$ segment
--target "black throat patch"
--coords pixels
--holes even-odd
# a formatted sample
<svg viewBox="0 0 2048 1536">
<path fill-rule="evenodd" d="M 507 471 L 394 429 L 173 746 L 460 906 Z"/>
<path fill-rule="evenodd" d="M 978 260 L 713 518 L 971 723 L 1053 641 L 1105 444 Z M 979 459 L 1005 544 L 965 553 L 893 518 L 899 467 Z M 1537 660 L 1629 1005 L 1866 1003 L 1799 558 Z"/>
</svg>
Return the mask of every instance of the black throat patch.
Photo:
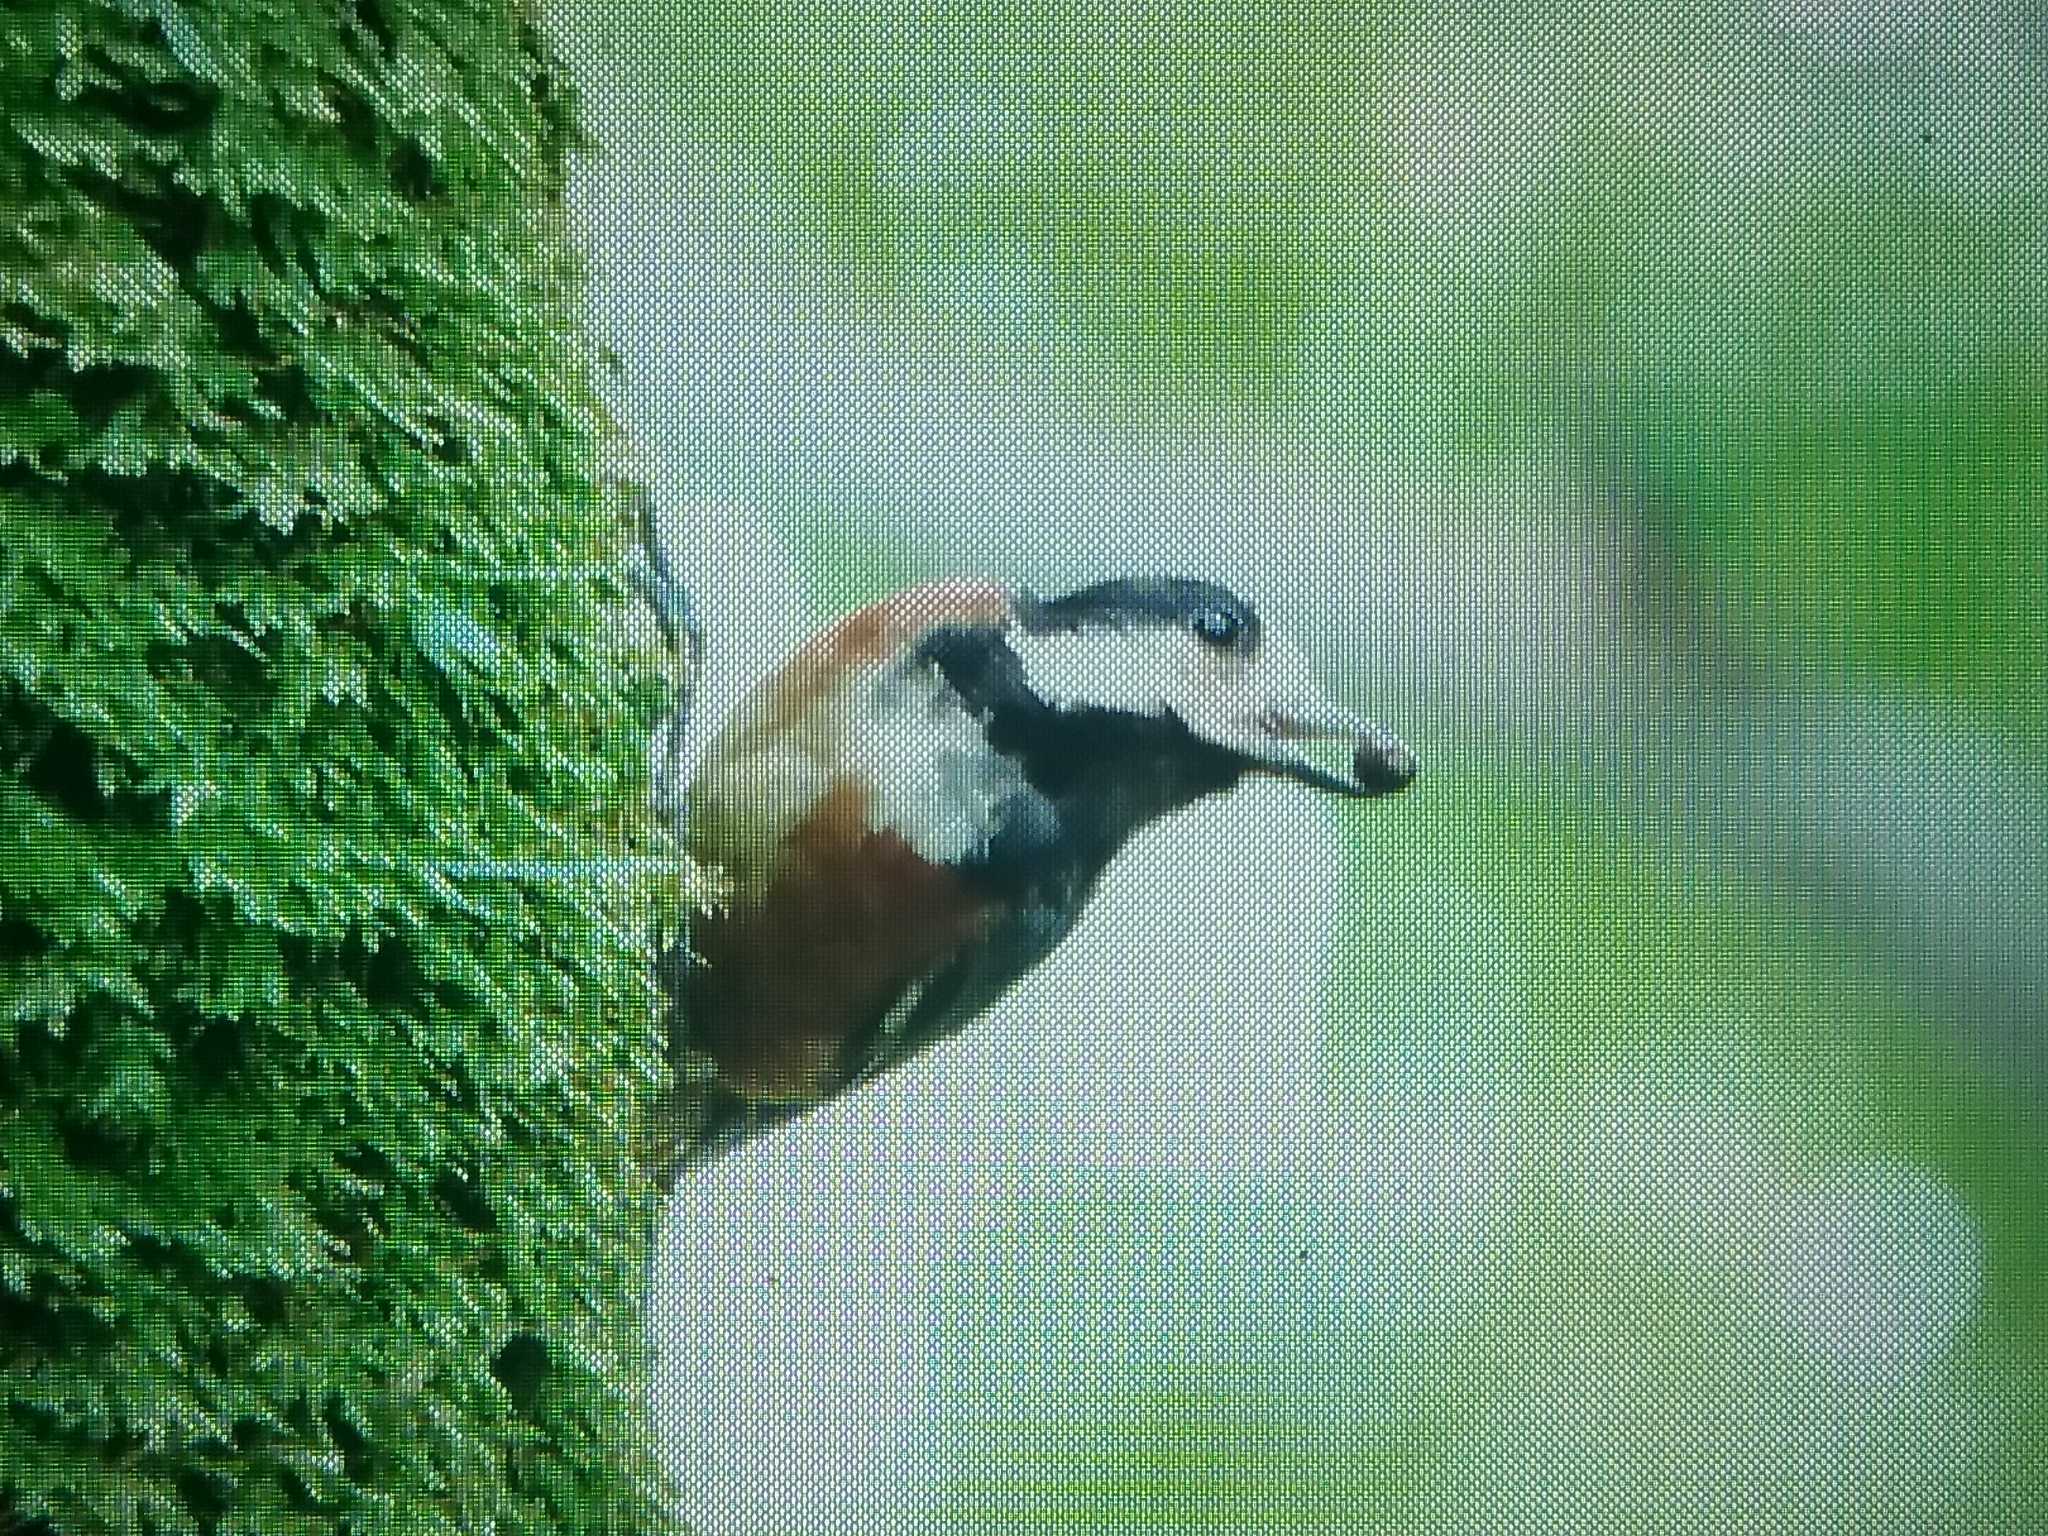
<svg viewBox="0 0 2048 1536">
<path fill-rule="evenodd" d="M 1029 688 L 1021 661 L 998 628 L 957 626 L 935 629 L 918 645 L 917 660 L 935 666 L 983 723 L 990 747 L 1017 762 L 1031 786 L 1055 811 L 1058 841 L 1067 857 L 1104 864 L 1145 822 L 1235 784 L 1246 769 L 1241 758 L 1196 736 L 1173 714 L 1143 715 L 1093 706 L 1055 707 Z"/>
</svg>

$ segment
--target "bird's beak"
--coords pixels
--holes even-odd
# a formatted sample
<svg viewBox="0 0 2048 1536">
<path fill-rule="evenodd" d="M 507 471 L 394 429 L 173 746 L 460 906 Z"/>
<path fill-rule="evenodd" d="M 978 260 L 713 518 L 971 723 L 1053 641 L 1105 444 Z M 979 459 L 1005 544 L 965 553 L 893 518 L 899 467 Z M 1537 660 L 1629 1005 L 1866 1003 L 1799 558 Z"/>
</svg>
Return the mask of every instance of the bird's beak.
<svg viewBox="0 0 2048 1536">
<path fill-rule="evenodd" d="M 1332 704 L 1316 699 L 1305 704 L 1268 709 L 1257 721 L 1261 740 L 1248 754 L 1258 770 L 1289 778 L 1332 793 L 1361 798 L 1390 794 L 1406 787 L 1416 775 L 1416 761 L 1412 752 L 1386 728 Z M 1300 750 L 1302 744 L 1341 743 L 1350 749 L 1349 774 L 1343 777 L 1324 769 Z"/>
<path fill-rule="evenodd" d="M 1417 774 L 1414 754 L 1386 728 L 1329 700 L 1300 653 L 1276 637 L 1267 636 L 1258 652 L 1219 674 L 1212 672 L 1183 694 L 1187 708 L 1174 710 L 1193 731 L 1242 758 L 1247 771 L 1289 779 L 1329 793 L 1360 799 L 1385 795 L 1405 788 Z M 1339 749 L 1346 759 L 1342 770 L 1332 771 Z"/>
<path fill-rule="evenodd" d="M 1329 700 L 1298 650 L 1269 634 L 1259 651 L 1220 685 L 1206 692 L 1217 728 L 1205 733 L 1243 758 L 1249 771 L 1286 778 L 1329 793 L 1355 798 L 1377 797 L 1404 789 L 1417 774 L 1414 754 L 1386 728 Z M 1339 749 L 1345 758 L 1342 770 L 1332 771 Z"/>
</svg>

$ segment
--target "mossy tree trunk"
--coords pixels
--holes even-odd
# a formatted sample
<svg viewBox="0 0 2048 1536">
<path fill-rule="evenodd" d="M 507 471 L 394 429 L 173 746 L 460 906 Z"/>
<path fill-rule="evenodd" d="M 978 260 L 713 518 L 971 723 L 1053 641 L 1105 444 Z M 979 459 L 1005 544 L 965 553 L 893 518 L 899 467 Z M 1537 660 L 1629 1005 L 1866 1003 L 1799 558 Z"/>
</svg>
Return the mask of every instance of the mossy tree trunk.
<svg viewBox="0 0 2048 1536">
<path fill-rule="evenodd" d="M 505 879 L 524 860 L 601 858 L 648 848 L 646 734 L 662 702 L 661 661 L 620 577 L 634 529 L 593 472 L 603 430 L 558 195 L 575 131 L 567 82 L 518 0 L 11 1 L 0 12 L 0 1530 L 204 1532 L 655 1530 L 664 1522 L 648 1444 L 638 1303 L 655 1197 L 630 1160 L 634 1108 L 661 1068 L 642 916 L 650 893 L 628 882 Z"/>
</svg>

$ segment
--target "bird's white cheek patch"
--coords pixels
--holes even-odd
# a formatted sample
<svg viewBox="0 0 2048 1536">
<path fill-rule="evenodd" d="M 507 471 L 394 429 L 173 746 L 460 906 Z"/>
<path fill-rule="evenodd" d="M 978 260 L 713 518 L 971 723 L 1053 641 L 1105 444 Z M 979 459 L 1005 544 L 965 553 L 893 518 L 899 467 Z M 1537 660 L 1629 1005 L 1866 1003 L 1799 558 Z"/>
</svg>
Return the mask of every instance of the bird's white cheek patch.
<svg viewBox="0 0 2048 1536">
<path fill-rule="evenodd" d="M 1092 707 L 1143 716 L 1163 714 L 1170 707 L 1178 712 L 1195 701 L 1200 673 L 1195 637 L 1179 629 L 1149 626 L 1126 628 L 1103 627 L 1043 634 L 1013 631 L 1009 641 L 1021 663 L 1026 683 L 1039 698 L 1058 708 Z"/>
<path fill-rule="evenodd" d="M 1214 652 L 1188 630 L 1177 627 L 1143 626 L 1126 629 L 1105 628 L 1042 635 L 1016 634 L 1011 638 L 1029 685 L 1043 700 L 1060 708 L 1093 707 L 1141 717 L 1176 716 L 1196 735 L 1237 751 L 1255 752 L 1264 740 L 1256 722 L 1262 708 L 1257 674 L 1240 659 Z"/>
<path fill-rule="evenodd" d="M 895 830 L 922 858 L 952 865 L 985 856 L 996 805 L 1029 786 L 1019 766 L 989 746 L 981 725 L 950 686 L 927 668 L 884 675 L 873 687 L 870 706 L 848 733 L 845 745 L 849 767 L 872 789 L 871 820 L 875 828 Z"/>
</svg>

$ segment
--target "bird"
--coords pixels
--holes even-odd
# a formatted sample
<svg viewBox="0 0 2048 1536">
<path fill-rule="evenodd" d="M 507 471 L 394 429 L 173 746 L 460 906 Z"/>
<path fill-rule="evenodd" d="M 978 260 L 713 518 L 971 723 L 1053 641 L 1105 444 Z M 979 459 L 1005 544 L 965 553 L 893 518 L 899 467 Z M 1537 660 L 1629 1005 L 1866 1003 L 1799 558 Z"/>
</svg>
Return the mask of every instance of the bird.
<svg viewBox="0 0 2048 1536">
<path fill-rule="evenodd" d="M 722 871 L 724 891 L 661 956 L 670 1083 L 650 1120 L 643 1157 L 665 1189 L 695 1166 L 886 1071 L 969 1024 L 1060 945 L 1090 901 L 1105 870 L 1140 829 L 1256 775 L 1355 800 L 1399 792 L 1416 776 L 1416 757 L 1393 733 L 1329 699 L 1298 650 L 1266 629 L 1252 605 L 1217 583 L 1177 577 L 1121 577 L 1048 599 L 984 578 L 956 578 L 913 585 L 827 624 L 749 692 L 706 747 L 687 788 L 686 847 L 695 862 Z M 1317 761 L 1317 742 L 1349 749 L 1341 774 Z"/>
</svg>

